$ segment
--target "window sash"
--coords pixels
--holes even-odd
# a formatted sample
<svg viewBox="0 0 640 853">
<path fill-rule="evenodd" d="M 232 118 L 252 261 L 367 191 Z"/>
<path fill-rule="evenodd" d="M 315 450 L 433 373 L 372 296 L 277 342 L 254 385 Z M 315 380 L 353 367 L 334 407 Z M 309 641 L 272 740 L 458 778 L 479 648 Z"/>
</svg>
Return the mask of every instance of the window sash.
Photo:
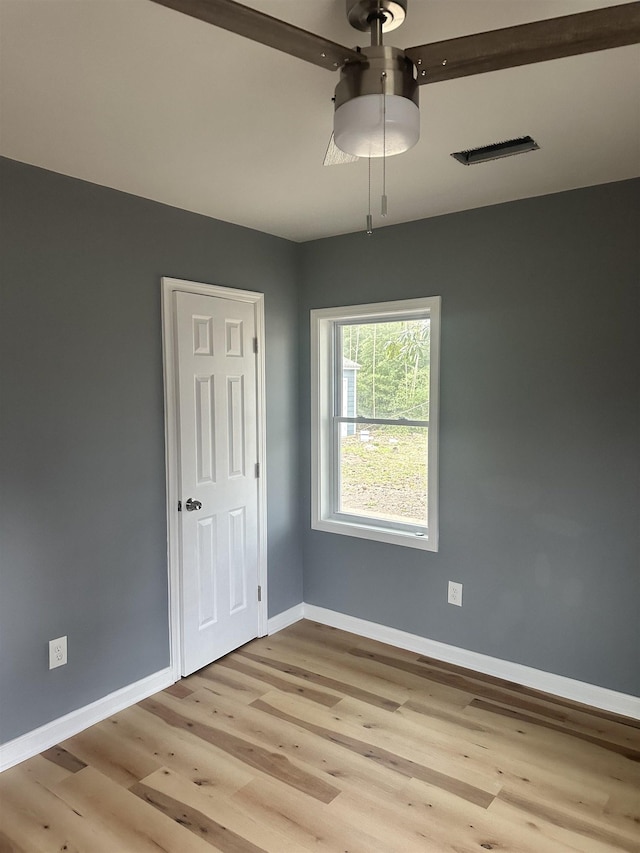
<svg viewBox="0 0 640 853">
<path fill-rule="evenodd" d="M 399 530 L 423 537 L 428 535 L 429 523 L 429 512 L 428 489 L 429 481 L 427 475 L 427 492 L 426 523 L 422 524 L 398 519 L 388 519 L 373 515 L 361 515 L 340 509 L 342 500 L 341 423 L 358 423 L 407 426 L 413 426 L 426 431 L 428 440 L 428 421 L 415 422 L 411 423 L 404 421 L 362 418 L 358 419 L 337 416 L 333 418 L 332 431 L 332 459 L 330 472 L 331 482 L 331 504 L 328 516 L 333 519 L 390 530 Z M 429 461 L 429 454 L 427 449 L 427 465 Z"/>
<path fill-rule="evenodd" d="M 344 401 L 343 397 L 344 389 L 342 378 L 344 352 L 343 341 L 343 329 L 352 326 L 372 325 L 376 324 L 381 325 L 392 323 L 409 322 L 423 320 L 427 320 L 431 323 L 431 310 L 426 310 L 413 313 L 409 312 L 397 314 L 393 312 L 382 316 L 357 317 L 352 319 L 337 320 L 331 321 L 331 350 L 334 355 L 332 382 L 332 395 L 334 416 L 342 416 Z M 350 419 L 354 422 L 381 423 L 391 422 L 392 419 L 379 419 L 363 417 L 359 419 Z M 412 426 L 421 424 L 417 421 L 404 421 L 398 425 Z M 428 348 L 431 350 L 431 343 Z"/>
<path fill-rule="evenodd" d="M 427 537 L 429 533 L 428 525 L 394 519 L 387 519 L 374 515 L 365 515 L 340 509 L 340 505 L 342 490 L 342 466 L 340 462 L 340 427 L 338 423 L 333 436 L 333 456 L 334 462 L 331 467 L 332 485 L 332 506 L 328 517 L 335 520 L 390 531 L 399 530 L 405 533 L 412 533 L 417 537 Z M 427 512 L 428 510 L 428 496 L 427 498 Z"/>
<path fill-rule="evenodd" d="M 419 427 L 429 427 L 429 420 L 411 420 L 402 418 L 398 419 L 386 418 L 378 418 L 358 416 L 352 416 L 333 415 L 333 421 L 340 423 L 369 424 L 380 425 L 394 425 L 406 427 L 410 426 Z"/>
<path fill-rule="evenodd" d="M 398 521 L 390 522 L 385 522 L 385 519 L 379 518 L 372 516 L 357 515 L 335 510 L 331 517 L 334 520 L 382 530 L 393 531 L 401 531 L 405 533 L 413 534 L 417 538 L 422 538 L 424 539 L 428 537 L 428 527 Z"/>
<path fill-rule="evenodd" d="M 375 516 L 347 512 L 341 509 L 342 495 L 341 424 L 345 423 L 398 426 L 428 429 L 429 421 L 425 420 L 401 418 L 388 418 L 342 415 L 345 409 L 343 372 L 344 362 L 343 329 L 354 326 L 395 323 L 405 321 L 430 320 L 430 312 L 426 311 L 418 314 L 400 314 L 387 317 L 362 318 L 346 321 L 334 321 L 331 325 L 331 350 L 333 354 L 332 387 L 333 412 L 332 417 L 332 458 L 330 475 L 331 479 L 331 505 L 329 509 L 329 516 L 334 519 L 364 525 L 370 525 L 389 530 L 399 530 L 421 536 L 426 536 L 428 532 L 428 523 L 421 525 L 397 519 L 387 519 Z"/>
</svg>

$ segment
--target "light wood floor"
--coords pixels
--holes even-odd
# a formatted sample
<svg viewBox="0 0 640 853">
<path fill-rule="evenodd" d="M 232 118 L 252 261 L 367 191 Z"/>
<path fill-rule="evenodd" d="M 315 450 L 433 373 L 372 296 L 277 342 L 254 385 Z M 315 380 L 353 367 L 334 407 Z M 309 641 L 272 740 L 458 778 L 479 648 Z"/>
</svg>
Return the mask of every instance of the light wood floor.
<svg viewBox="0 0 640 853">
<path fill-rule="evenodd" d="M 263 853 L 414 853 L 481 853 L 486 850 L 526 853 L 640 851 L 640 724 L 535 692 L 306 621 L 267 638 L 259 639 L 163 692 L 99 724 L 0 776 L 0 851 L 108 853 Z"/>
</svg>

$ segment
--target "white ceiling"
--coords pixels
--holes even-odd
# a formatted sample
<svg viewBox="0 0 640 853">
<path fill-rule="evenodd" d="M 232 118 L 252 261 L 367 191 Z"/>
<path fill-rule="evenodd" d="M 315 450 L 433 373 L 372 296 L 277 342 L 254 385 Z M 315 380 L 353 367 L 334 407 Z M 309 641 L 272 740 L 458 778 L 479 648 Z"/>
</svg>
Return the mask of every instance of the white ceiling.
<svg viewBox="0 0 640 853">
<path fill-rule="evenodd" d="M 145 0 L 0 0 L 1 52 L 0 151 L 4 156 L 161 202 L 298 241 L 355 231 L 364 227 L 367 204 L 367 162 L 325 168 L 322 163 L 332 124 L 332 97 L 337 75 Z M 640 175 L 640 103 L 638 99 L 639 45 L 420 87 L 422 138 L 414 150 L 387 160 L 388 217 L 379 218 L 380 163 L 373 165 L 374 220 L 376 227 Z M 403 47 L 614 4 L 605 0 L 410 0 L 406 24 L 386 37 L 386 42 Z M 244 0 L 249 5 L 349 46 L 366 43 L 366 36 L 348 27 L 344 0 Z M 539 141 L 541 151 L 469 168 L 454 162 L 449 153 L 527 134 Z"/>
</svg>

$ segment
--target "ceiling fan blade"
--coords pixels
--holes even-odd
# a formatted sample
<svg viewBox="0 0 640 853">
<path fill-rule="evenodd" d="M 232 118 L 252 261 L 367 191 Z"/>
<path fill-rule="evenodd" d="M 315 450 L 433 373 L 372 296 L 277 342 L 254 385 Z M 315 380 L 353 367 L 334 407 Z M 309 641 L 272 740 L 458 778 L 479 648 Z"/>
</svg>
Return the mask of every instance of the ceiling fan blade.
<svg viewBox="0 0 640 853">
<path fill-rule="evenodd" d="M 333 133 L 332 133 L 326 150 L 323 165 L 326 166 L 340 165 L 357 161 L 360 157 L 344 152 L 336 146 Z"/>
<path fill-rule="evenodd" d="M 425 84 L 564 57 L 636 43 L 640 41 L 640 2 L 632 2 L 606 8 L 445 40 L 406 49 L 405 53 L 417 66 L 419 84 Z"/>
<path fill-rule="evenodd" d="M 330 70 L 335 70 L 340 67 L 347 61 L 362 61 L 363 57 L 357 52 L 254 9 L 242 5 L 234 0 L 152 0 L 159 4 L 199 19 Z"/>
</svg>

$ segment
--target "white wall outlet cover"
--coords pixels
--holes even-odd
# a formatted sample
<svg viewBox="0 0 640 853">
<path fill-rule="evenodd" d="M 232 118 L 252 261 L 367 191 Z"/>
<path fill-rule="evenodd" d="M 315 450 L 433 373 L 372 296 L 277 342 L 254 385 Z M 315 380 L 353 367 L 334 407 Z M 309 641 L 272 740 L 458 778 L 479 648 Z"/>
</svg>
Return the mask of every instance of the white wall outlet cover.
<svg viewBox="0 0 640 853">
<path fill-rule="evenodd" d="M 51 669 L 67 664 L 67 636 L 65 636 L 49 641 L 49 669 Z"/>
<path fill-rule="evenodd" d="M 453 604 L 458 606 L 462 606 L 462 595 L 463 587 L 462 583 L 460 583 L 449 581 L 448 584 L 448 603 Z"/>
</svg>

